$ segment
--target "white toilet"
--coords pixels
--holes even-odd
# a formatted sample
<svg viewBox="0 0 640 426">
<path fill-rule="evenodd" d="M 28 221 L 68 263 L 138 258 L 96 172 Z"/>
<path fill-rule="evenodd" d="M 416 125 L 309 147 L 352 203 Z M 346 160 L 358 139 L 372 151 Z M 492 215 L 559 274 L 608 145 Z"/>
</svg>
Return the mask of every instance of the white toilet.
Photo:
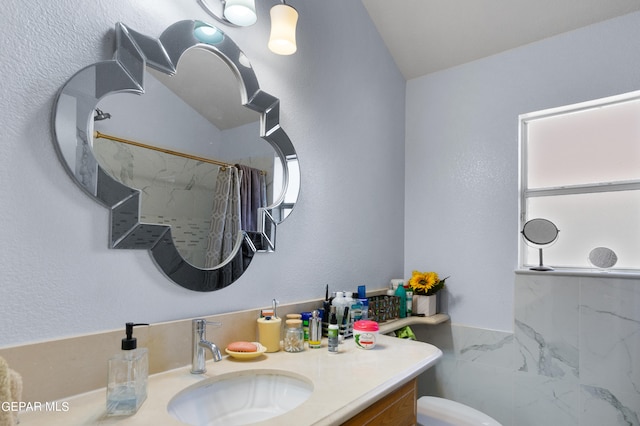
<svg viewBox="0 0 640 426">
<path fill-rule="evenodd" d="M 454 401 L 437 397 L 427 396 L 423 396 L 418 399 L 417 404 L 417 420 L 419 426 L 501 426 L 501 424 L 487 415 L 470 407 Z"/>
</svg>

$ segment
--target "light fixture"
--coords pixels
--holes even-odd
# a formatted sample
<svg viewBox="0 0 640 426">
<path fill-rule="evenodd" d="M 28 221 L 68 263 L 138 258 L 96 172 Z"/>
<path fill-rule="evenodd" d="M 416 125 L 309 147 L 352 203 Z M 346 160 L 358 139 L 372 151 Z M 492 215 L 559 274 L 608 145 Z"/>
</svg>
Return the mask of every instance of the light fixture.
<svg viewBox="0 0 640 426">
<path fill-rule="evenodd" d="M 257 15 L 255 5 L 255 0 L 197 0 L 201 7 L 217 20 L 228 25 L 243 27 L 253 25 L 257 20 Z"/>
<path fill-rule="evenodd" d="M 271 21 L 271 27 L 270 38 L 268 44 L 269 49 L 273 52 L 280 55 L 290 55 L 296 52 L 297 48 L 296 43 L 296 28 L 298 17 L 297 11 L 292 7 L 288 5 L 282 0 L 282 4 L 278 4 L 272 7 L 270 11 Z"/>
<path fill-rule="evenodd" d="M 257 17 L 255 5 L 255 0 L 226 0 L 224 6 L 224 12 L 223 14 L 225 19 L 234 24 L 243 27 L 252 25 L 257 21 Z"/>
<path fill-rule="evenodd" d="M 286 4 L 285 0 L 281 0 L 281 3 L 272 7 L 270 12 L 271 20 L 271 28 L 268 46 L 272 52 L 281 55 L 291 55 L 297 51 L 296 36 L 296 29 L 298 18 L 298 13 L 295 8 Z M 241 27 L 253 25 L 257 20 L 257 15 L 255 5 L 255 0 L 197 0 L 198 3 L 212 16 L 217 20 L 228 25 Z M 202 41 L 208 35 L 200 34 L 195 35 Z M 202 33 L 207 29 L 198 29 Z"/>
<path fill-rule="evenodd" d="M 218 29 L 205 23 L 199 22 L 199 20 L 195 27 L 194 31 L 194 35 L 198 41 L 209 44 L 214 45 L 219 43 L 224 40 L 224 34 Z"/>
</svg>

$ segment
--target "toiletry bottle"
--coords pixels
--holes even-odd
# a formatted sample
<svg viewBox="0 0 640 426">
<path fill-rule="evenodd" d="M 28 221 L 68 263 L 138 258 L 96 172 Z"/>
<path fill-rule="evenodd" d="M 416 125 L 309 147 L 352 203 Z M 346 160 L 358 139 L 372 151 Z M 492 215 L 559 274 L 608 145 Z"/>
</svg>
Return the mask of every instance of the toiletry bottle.
<svg viewBox="0 0 640 426">
<path fill-rule="evenodd" d="M 405 285 L 406 301 L 406 316 L 409 317 L 412 315 L 413 293 L 413 291 L 411 287 L 407 285 L 406 287 Z"/>
<path fill-rule="evenodd" d="M 329 319 L 329 315 L 331 304 L 332 303 L 328 300 L 327 300 L 323 302 L 322 315 L 322 319 L 321 317 L 322 322 L 327 323 L 328 325 Z"/>
<path fill-rule="evenodd" d="M 339 349 L 339 339 L 338 337 L 339 333 L 339 329 L 337 317 L 335 311 L 335 307 L 332 307 L 331 310 L 330 321 L 328 331 L 328 350 L 330 354 L 337 354 Z"/>
<path fill-rule="evenodd" d="M 406 316 L 406 294 L 403 283 L 400 283 L 397 287 L 396 291 L 395 292 L 395 296 L 399 296 L 399 317 L 401 318 L 405 318 Z"/>
<path fill-rule="evenodd" d="M 369 305 L 369 300 L 366 298 L 359 300 L 361 305 L 362 305 L 362 314 L 361 316 L 363 320 L 364 320 L 368 319 Z"/>
<path fill-rule="evenodd" d="M 137 341 L 133 334 L 133 327 L 145 324 L 126 323 L 126 337 L 122 339 L 121 347 L 122 351 L 110 359 L 108 363 L 107 406 L 107 415 L 111 416 L 135 414 L 147 396 L 148 362 L 148 352 L 146 348 L 137 348 Z"/>
<path fill-rule="evenodd" d="M 352 322 L 354 323 L 362 319 L 362 305 L 360 299 L 353 299 L 353 301 L 351 305 L 351 312 Z"/>
<path fill-rule="evenodd" d="M 359 285 L 358 288 L 357 295 L 358 299 L 365 299 L 366 297 L 366 286 L 364 285 Z"/>
<path fill-rule="evenodd" d="M 312 316 L 312 312 L 302 312 L 301 314 L 302 324 L 304 335 L 304 340 L 307 341 L 309 340 L 309 330 L 310 320 Z"/>
<path fill-rule="evenodd" d="M 353 304 L 354 300 L 352 292 L 347 292 L 344 292 L 344 298 L 345 298 L 344 302 L 344 306 L 351 308 L 352 304 Z"/>
<path fill-rule="evenodd" d="M 343 307 L 342 321 L 339 325 L 339 343 L 342 343 L 346 337 L 350 337 L 352 333 L 352 324 L 350 321 L 351 318 L 350 313 L 350 307 L 348 306 Z"/>
<path fill-rule="evenodd" d="M 344 294 L 345 300 L 344 299 L 343 319 L 343 323 L 342 323 L 345 327 L 345 336 L 350 335 L 353 325 L 352 316 L 350 313 L 354 300 L 352 295 L 353 293 L 347 290 Z"/>
<path fill-rule="evenodd" d="M 336 316 L 339 325 L 340 324 L 342 323 L 342 316 L 344 308 L 344 293 L 341 291 L 337 291 L 335 297 L 332 301 L 331 306 L 335 308 Z"/>
<path fill-rule="evenodd" d="M 312 316 L 309 321 L 309 338 L 308 340 L 309 348 L 321 348 L 322 330 L 322 323 L 318 309 L 312 312 Z"/>
</svg>

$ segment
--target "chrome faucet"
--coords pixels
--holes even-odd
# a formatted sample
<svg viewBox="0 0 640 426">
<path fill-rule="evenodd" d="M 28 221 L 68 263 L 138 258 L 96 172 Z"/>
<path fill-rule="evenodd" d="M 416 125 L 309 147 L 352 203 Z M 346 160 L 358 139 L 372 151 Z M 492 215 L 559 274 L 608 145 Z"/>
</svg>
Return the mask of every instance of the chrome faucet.
<svg viewBox="0 0 640 426">
<path fill-rule="evenodd" d="M 206 339 L 206 326 L 207 324 L 220 326 L 222 324 L 218 322 L 209 322 L 203 319 L 194 319 L 192 322 L 192 363 L 191 374 L 201 374 L 206 372 L 205 362 L 206 360 L 206 349 L 210 350 L 213 356 L 213 360 L 216 362 L 220 361 L 222 358 L 220 351 L 216 345 Z"/>
</svg>

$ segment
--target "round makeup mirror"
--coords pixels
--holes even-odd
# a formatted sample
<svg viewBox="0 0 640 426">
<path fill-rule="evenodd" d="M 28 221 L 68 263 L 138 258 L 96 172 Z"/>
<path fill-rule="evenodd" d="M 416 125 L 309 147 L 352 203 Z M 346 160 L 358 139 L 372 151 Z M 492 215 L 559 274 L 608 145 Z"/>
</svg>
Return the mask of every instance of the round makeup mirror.
<svg viewBox="0 0 640 426">
<path fill-rule="evenodd" d="M 538 249 L 539 253 L 539 266 L 531 267 L 530 270 L 543 271 L 552 271 L 553 269 L 543 265 L 543 248 L 555 242 L 558 237 L 559 231 L 553 222 L 546 219 L 536 218 L 526 222 L 521 232 L 528 245 Z"/>
<path fill-rule="evenodd" d="M 595 267 L 602 269 L 607 269 L 612 268 L 616 264 L 618 259 L 616 253 L 612 250 L 608 248 L 604 247 L 596 247 L 590 252 L 589 257 L 589 262 Z"/>
</svg>

